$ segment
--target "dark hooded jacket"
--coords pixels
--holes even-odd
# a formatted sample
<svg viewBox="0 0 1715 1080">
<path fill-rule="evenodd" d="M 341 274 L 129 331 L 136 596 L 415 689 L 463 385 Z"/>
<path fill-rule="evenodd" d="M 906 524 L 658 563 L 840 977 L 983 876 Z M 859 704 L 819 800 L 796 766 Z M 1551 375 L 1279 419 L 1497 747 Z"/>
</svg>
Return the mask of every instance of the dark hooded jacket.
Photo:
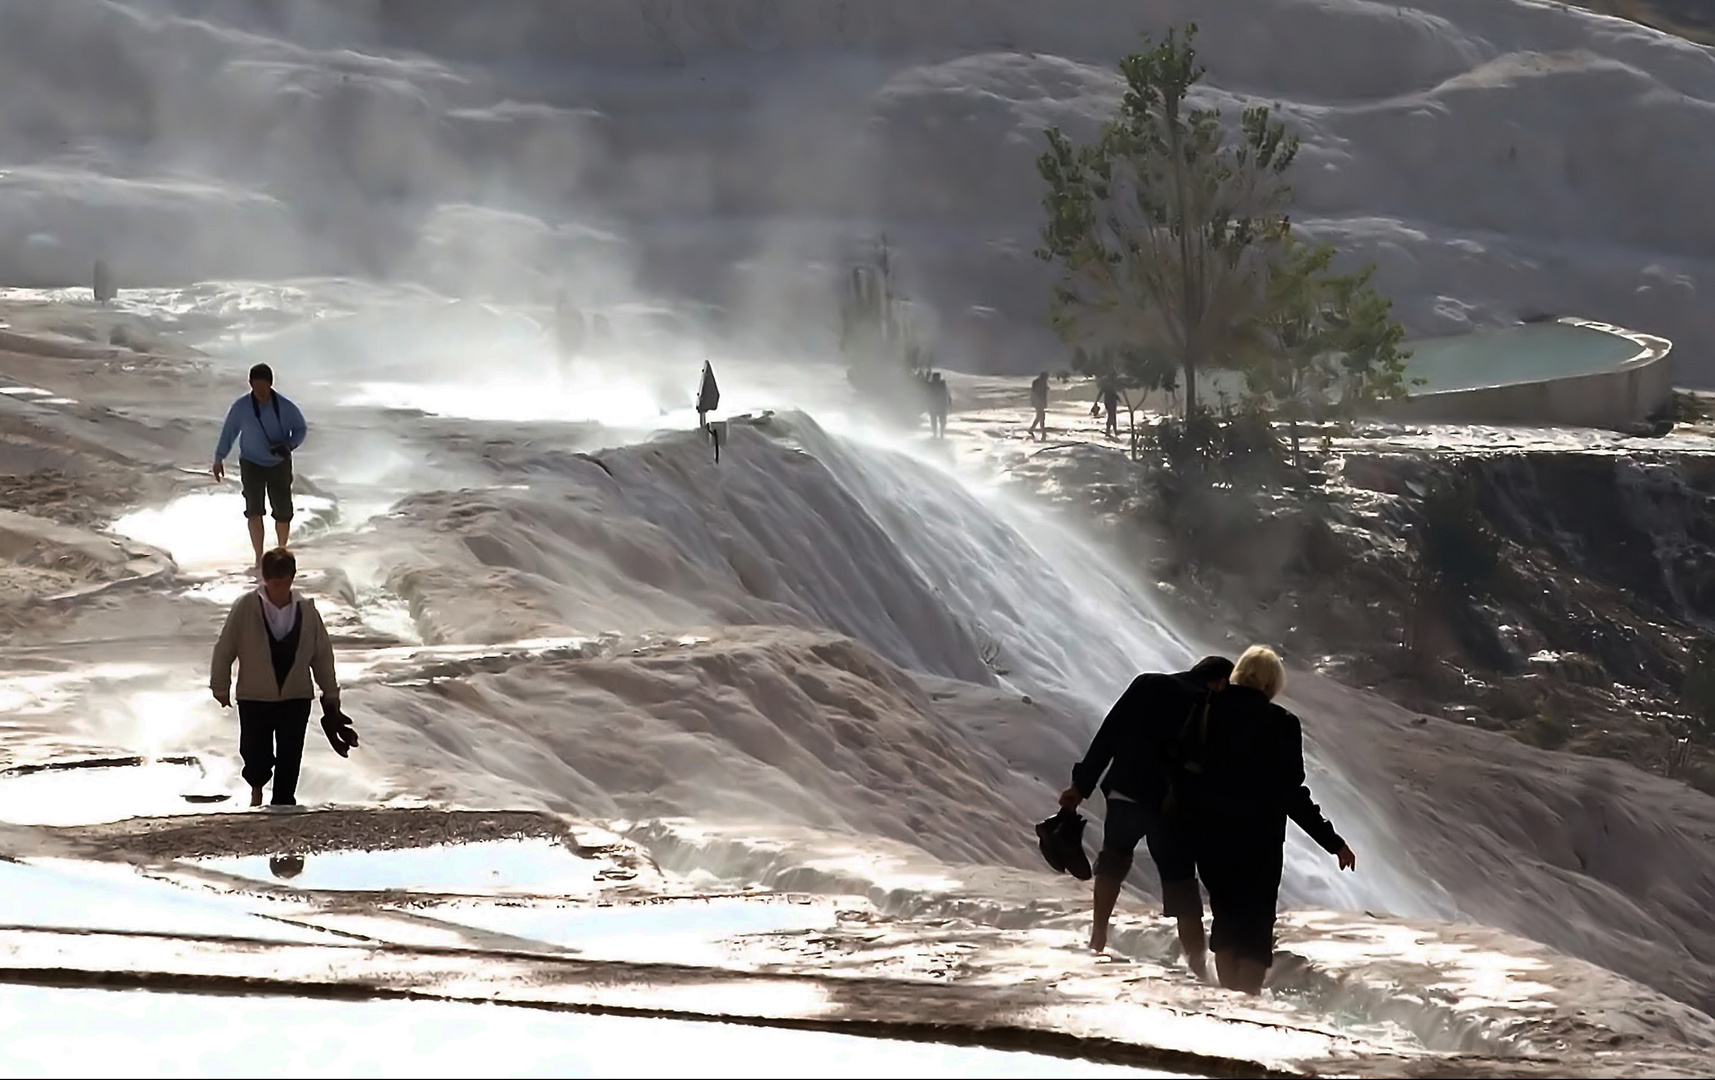
<svg viewBox="0 0 1715 1080">
<path fill-rule="evenodd" d="M 1171 674 L 1151 673 L 1138 676 L 1110 709 L 1083 759 L 1072 768 L 1073 785 L 1085 799 L 1091 797 L 1099 781 L 1104 794 L 1119 794 L 1136 801 L 1152 813 L 1159 813 L 1167 791 L 1164 750 L 1168 742 L 1178 737 L 1192 710 L 1207 697 L 1207 686 L 1186 673 Z"/>
</svg>

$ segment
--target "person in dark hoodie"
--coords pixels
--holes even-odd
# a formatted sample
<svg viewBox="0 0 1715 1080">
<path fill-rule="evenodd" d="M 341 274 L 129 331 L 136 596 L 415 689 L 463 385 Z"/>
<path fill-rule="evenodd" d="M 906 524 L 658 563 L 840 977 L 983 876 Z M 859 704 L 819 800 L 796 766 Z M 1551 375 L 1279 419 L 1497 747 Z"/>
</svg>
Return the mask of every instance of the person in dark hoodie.
<svg viewBox="0 0 1715 1080">
<path fill-rule="evenodd" d="M 1109 920 L 1140 840 L 1145 840 L 1161 879 L 1165 915 L 1175 919 L 1188 966 L 1202 978 L 1206 960 L 1203 914 L 1191 837 L 1180 825 L 1181 818 L 1165 819 L 1161 813 L 1170 786 L 1165 764 L 1168 743 L 1178 737 L 1194 711 L 1225 685 L 1234 665 L 1224 657 L 1205 657 L 1187 672 L 1172 674 L 1151 673 L 1138 676 L 1109 711 L 1083 760 L 1073 766 L 1072 785 L 1060 794 L 1061 807 L 1071 809 L 1092 795 L 1099 781 L 1106 803 L 1103 844 L 1094 868 L 1091 950 L 1105 950 Z"/>
<path fill-rule="evenodd" d="M 1337 860 L 1341 870 L 1354 870 L 1357 856 L 1320 811 L 1305 783 L 1301 726 L 1297 717 L 1271 700 L 1285 687 L 1284 667 L 1275 651 L 1254 645 L 1237 660 L 1229 686 L 1212 696 L 1184 759 L 1199 762 L 1199 776 L 1177 795 L 1186 796 L 1184 813 L 1193 834 L 1197 869 L 1208 892 L 1213 921 L 1210 942 L 1222 986 L 1249 994 L 1259 993 L 1272 961 L 1277 899 L 1282 873 L 1286 823 L 1289 817 Z"/>
</svg>

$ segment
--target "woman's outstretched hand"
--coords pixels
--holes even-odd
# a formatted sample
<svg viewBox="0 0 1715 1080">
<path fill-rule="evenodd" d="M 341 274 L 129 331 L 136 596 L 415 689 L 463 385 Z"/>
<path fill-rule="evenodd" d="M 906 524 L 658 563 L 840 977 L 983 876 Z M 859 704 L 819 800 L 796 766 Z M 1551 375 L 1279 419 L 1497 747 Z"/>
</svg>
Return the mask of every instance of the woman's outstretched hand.
<svg viewBox="0 0 1715 1080">
<path fill-rule="evenodd" d="M 1341 849 L 1337 854 L 1338 862 L 1341 870 L 1355 870 L 1356 860 L 1356 856 L 1349 845 L 1343 845 Z"/>
</svg>

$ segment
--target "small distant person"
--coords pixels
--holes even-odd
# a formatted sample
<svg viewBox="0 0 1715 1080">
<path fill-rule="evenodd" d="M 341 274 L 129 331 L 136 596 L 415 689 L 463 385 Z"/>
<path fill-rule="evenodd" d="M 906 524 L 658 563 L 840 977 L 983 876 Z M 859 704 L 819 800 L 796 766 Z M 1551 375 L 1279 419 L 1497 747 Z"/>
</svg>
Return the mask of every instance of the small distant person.
<svg viewBox="0 0 1715 1080">
<path fill-rule="evenodd" d="M 1297 717 L 1271 700 L 1285 687 L 1285 668 L 1274 650 L 1254 645 L 1238 658 L 1228 687 L 1213 695 L 1198 752 L 1201 773 L 1188 808 L 1195 836 L 1196 864 L 1208 893 L 1213 919 L 1211 945 L 1221 986 L 1253 995 L 1259 993 L 1272 962 L 1277 899 L 1282 873 L 1286 823 L 1289 817 L 1326 851 L 1336 856 L 1341 870 L 1354 870 L 1357 857 L 1316 805 L 1305 782 L 1301 726 Z"/>
<path fill-rule="evenodd" d="M 947 421 L 950 414 L 951 402 L 950 388 L 941 373 L 935 371 L 930 378 L 930 408 L 932 436 L 937 439 L 944 438 Z"/>
<path fill-rule="evenodd" d="M 1109 438 L 1118 438 L 1117 415 L 1120 395 L 1117 390 L 1111 385 L 1103 387 L 1101 394 L 1101 403 L 1105 411 L 1106 421 L 1105 435 Z"/>
<path fill-rule="evenodd" d="M 265 501 L 272 510 L 278 547 L 285 548 L 294 511 L 291 492 L 293 477 L 291 454 L 303 444 L 308 430 L 300 408 L 273 389 L 273 374 L 268 364 L 256 364 L 249 371 L 250 392 L 232 402 L 217 444 L 212 473 L 217 482 L 225 479 L 224 461 L 237 439 L 244 510 L 258 568 L 263 557 Z"/>
<path fill-rule="evenodd" d="M 344 757 L 359 740 L 339 708 L 339 689 L 331 640 L 314 602 L 294 592 L 296 557 L 279 547 L 262 556 L 262 585 L 233 603 L 213 652 L 210 682 L 211 694 L 223 708 L 232 706 L 232 665 L 238 663 L 237 698 L 243 778 L 251 785 L 251 807 L 261 806 L 265 787 L 273 779 L 272 807 L 296 806 L 295 794 L 315 685 L 322 691 L 323 727 L 335 751 Z"/>
<path fill-rule="evenodd" d="M 1205 657 L 1187 672 L 1172 674 L 1151 673 L 1137 676 L 1110 710 L 1081 761 L 1072 768 L 1072 784 L 1060 794 L 1061 807 L 1072 810 L 1092 795 L 1099 781 L 1106 805 L 1103 844 L 1094 867 L 1091 951 L 1105 950 L 1110 917 L 1132 864 L 1136 845 L 1144 839 L 1160 876 L 1164 913 L 1175 920 L 1188 966 L 1201 978 L 1206 972 L 1206 945 L 1192 834 L 1183 827 L 1183 818 L 1163 813 L 1169 785 L 1165 762 L 1167 742 L 1177 737 L 1193 714 L 1226 685 L 1234 664 L 1221 656 Z"/>
<path fill-rule="evenodd" d="M 1047 434 L 1046 421 L 1046 411 L 1048 403 L 1049 385 L 1049 372 L 1043 371 L 1033 381 L 1030 389 L 1032 405 L 1036 415 L 1026 434 L 1032 438 L 1039 429 L 1044 442 Z"/>
<path fill-rule="evenodd" d="M 116 298 L 117 292 L 109 264 L 104 260 L 97 259 L 94 263 L 92 277 L 92 291 L 94 299 L 99 303 L 104 305 Z"/>
</svg>

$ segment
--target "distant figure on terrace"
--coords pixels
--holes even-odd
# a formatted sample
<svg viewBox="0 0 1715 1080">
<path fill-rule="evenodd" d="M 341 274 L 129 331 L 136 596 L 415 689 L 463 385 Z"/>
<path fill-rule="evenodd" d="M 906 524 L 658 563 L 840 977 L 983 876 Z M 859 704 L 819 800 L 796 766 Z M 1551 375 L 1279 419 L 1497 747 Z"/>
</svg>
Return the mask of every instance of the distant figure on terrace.
<svg viewBox="0 0 1715 1080">
<path fill-rule="evenodd" d="M 1289 817 L 1326 851 L 1336 856 L 1341 870 L 1354 870 L 1357 857 L 1316 805 L 1305 782 L 1301 726 L 1297 717 L 1272 701 L 1285 685 L 1285 668 L 1274 650 L 1255 645 L 1239 657 L 1228 687 L 1212 695 L 1206 715 L 1178 746 L 1178 803 L 1194 835 L 1197 870 L 1208 892 L 1213 923 L 1210 942 L 1222 986 L 1250 994 L 1259 993 L 1272 961 L 1277 899 L 1282 873 L 1286 823 Z"/>
<path fill-rule="evenodd" d="M 334 653 L 327 630 L 313 602 L 294 592 L 296 557 L 279 547 L 262 556 L 262 585 L 233 603 L 213 652 L 210 683 L 212 695 L 223 708 L 231 707 L 232 664 L 238 662 L 237 698 L 243 778 L 251 785 L 251 806 L 261 806 L 265 786 L 273 779 L 272 807 L 296 806 L 296 789 L 315 683 L 321 688 L 323 708 L 323 728 L 334 750 L 343 757 L 359 743 L 350 721 L 340 712 Z"/>
<path fill-rule="evenodd" d="M 1049 372 L 1043 371 L 1031 384 L 1030 392 L 1032 405 L 1036 416 L 1026 434 L 1033 437 L 1040 428 L 1041 438 L 1045 441 L 1047 433 L 1046 422 L 1046 409 L 1048 404 L 1049 384 Z"/>
<path fill-rule="evenodd" d="M 1164 913 L 1177 921 L 1179 937 L 1188 965 L 1200 978 L 1205 974 L 1206 954 L 1202 901 L 1196 874 L 1194 838 L 1183 817 L 1170 811 L 1169 747 L 1201 712 L 1212 695 L 1225 688 L 1234 664 L 1221 656 L 1210 656 L 1179 674 L 1150 673 L 1137 676 L 1109 711 L 1084 756 L 1072 769 L 1072 784 L 1061 793 L 1060 805 L 1070 811 L 1092 796 L 1099 785 L 1105 796 L 1105 820 L 1102 846 L 1094 867 L 1094 916 L 1089 947 L 1098 954 L 1106 948 L 1109 921 L 1140 841 L 1145 841 L 1160 878 Z"/>
<path fill-rule="evenodd" d="M 1100 397 L 1102 405 L 1105 411 L 1106 421 L 1105 435 L 1109 438 L 1118 438 L 1117 415 L 1120 396 L 1116 388 L 1110 384 L 1102 386 Z"/>
<path fill-rule="evenodd" d="M 950 413 L 951 401 L 950 388 L 939 371 L 931 374 L 929 387 L 930 397 L 930 414 L 933 438 L 944 438 L 947 420 Z"/>
<path fill-rule="evenodd" d="M 299 407 L 273 389 L 273 374 L 268 364 L 257 364 L 249 370 L 250 392 L 234 401 L 229 410 L 216 447 L 212 473 L 218 482 L 225 478 L 224 462 L 237 440 L 244 509 L 258 569 L 263 555 L 265 502 L 271 506 L 278 546 L 285 548 L 294 511 L 291 492 L 293 477 L 291 455 L 306 439 L 307 425 Z"/>
</svg>

